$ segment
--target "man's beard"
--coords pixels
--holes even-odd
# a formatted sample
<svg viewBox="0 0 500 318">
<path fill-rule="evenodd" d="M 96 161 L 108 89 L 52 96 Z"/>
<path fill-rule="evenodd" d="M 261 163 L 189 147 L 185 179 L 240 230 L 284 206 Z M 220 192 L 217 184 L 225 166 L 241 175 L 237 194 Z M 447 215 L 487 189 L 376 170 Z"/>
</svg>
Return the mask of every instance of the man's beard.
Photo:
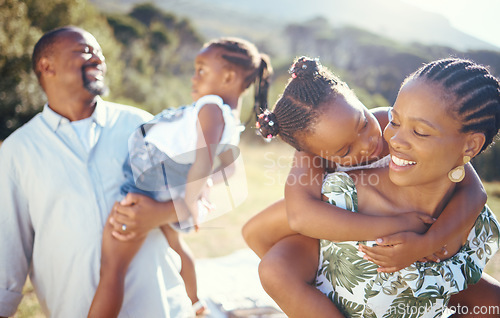
<svg viewBox="0 0 500 318">
<path fill-rule="evenodd" d="M 99 80 L 93 81 L 89 80 L 86 75 L 84 70 L 83 68 L 82 73 L 83 85 L 86 90 L 92 94 L 97 96 L 104 96 L 108 94 L 109 93 L 109 89 L 105 83 L 104 82 L 104 81 Z"/>
</svg>

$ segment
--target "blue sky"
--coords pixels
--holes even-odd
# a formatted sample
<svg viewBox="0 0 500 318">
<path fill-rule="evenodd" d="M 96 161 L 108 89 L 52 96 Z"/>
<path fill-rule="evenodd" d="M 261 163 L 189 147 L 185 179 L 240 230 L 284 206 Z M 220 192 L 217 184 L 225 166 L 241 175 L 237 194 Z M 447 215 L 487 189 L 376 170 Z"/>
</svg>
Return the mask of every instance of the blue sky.
<svg viewBox="0 0 500 318">
<path fill-rule="evenodd" d="M 438 13 L 446 17 L 454 27 L 462 31 L 494 45 L 500 48 L 500 0 L 400 0 L 414 5 L 425 10 Z"/>
</svg>

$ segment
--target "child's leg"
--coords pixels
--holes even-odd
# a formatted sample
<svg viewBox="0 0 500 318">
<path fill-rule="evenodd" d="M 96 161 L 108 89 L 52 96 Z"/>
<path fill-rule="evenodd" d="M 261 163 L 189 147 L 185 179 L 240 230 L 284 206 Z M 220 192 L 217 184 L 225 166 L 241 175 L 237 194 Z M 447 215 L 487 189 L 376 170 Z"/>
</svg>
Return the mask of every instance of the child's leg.
<svg viewBox="0 0 500 318">
<path fill-rule="evenodd" d="M 265 255 L 270 248 L 280 240 L 285 237 L 290 235 L 297 234 L 289 226 L 286 212 L 286 208 L 284 199 L 281 199 L 266 208 L 262 211 L 251 218 L 242 228 L 242 235 L 249 247 L 261 258 Z"/>
<path fill-rule="evenodd" d="M 193 255 L 189 247 L 182 238 L 179 233 L 175 230 L 169 225 L 165 225 L 160 228 L 165 236 L 168 242 L 172 249 L 178 253 L 181 259 L 181 269 L 180 274 L 185 284 L 186 289 L 188 296 L 191 300 L 193 304 L 199 301 L 197 294 L 197 285 L 195 268 L 195 264 Z"/>
<path fill-rule="evenodd" d="M 111 224 L 108 221 L 104 227 L 103 234 L 101 257 L 100 279 L 88 316 L 89 318 L 96 317 L 117 317 L 120 311 L 123 302 L 125 277 L 129 264 L 142 245 L 146 237 L 144 236 L 124 242 L 114 238 L 111 233 L 113 229 Z"/>
<path fill-rule="evenodd" d="M 259 266 L 259 273 L 262 285 L 266 291 L 276 302 L 289 317 L 325 317 L 334 318 L 343 316 L 330 299 L 323 294 L 317 289 L 311 285 L 314 281 L 319 259 L 319 245 L 318 240 L 303 236 L 297 234 L 284 238 L 273 246 L 263 257 Z"/>
<path fill-rule="evenodd" d="M 449 307 L 456 310 L 457 313 L 451 316 L 455 318 L 460 317 L 500 317 L 500 283 L 484 272 L 479 282 L 473 285 L 469 285 L 468 288 L 452 296 L 450 300 Z"/>
</svg>

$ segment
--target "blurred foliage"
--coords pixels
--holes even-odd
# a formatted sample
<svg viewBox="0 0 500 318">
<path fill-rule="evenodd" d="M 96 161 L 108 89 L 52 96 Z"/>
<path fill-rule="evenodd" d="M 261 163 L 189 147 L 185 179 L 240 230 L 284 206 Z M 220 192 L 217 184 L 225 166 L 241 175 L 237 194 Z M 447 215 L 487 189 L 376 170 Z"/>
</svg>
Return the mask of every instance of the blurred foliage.
<svg viewBox="0 0 500 318">
<path fill-rule="evenodd" d="M 482 180 L 487 181 L 500 181 L 500 138 L 497 138 L 497 142 L 491 146 L 478 156 L 472 160 L 472 164 L 480 176 Z"/>
<path fill-rule="evenodd" d="M 34 45 L 44 32 L 57 27 L 71 24 L 82 27 L 92 33 L 102 45 L 108 63 L 115 70 L 108 78 L 111 87 L 117 86 L 123 66 L 115 66 L 119 60 L 119 52 L 116 41 L 105 19 L 98 13 L 96 9 L 85 1 L 71 0 L 0 0 L 0 140 L 4 138 L 40 111 L 45 101 L 45 97 L 31 68 L 31 56 Z"/>
<path fill-rule="evenodd" d="M 142 107 L 153 113 L 157 113 L 166 108 L 190 102 L 190 76 L 193 70 L 193 61 L 202 44 L 202 39 L 187 20 L 179 18 L 172 14 L 163 12 L 152 4 L 138 4 L 127 14 L 108 14 L 106 18 L 114 33 L 115 38 L 120 42 L 122 47 L 121 60 L 127 66 L 123 72 L 121 87 L 119 88 L 120 96 L 130 104 Z"/>
<path fill-rule="evenodd" d="M 73 25 L 84 28 L 94 35 L 102 47 L 108 66 L 107 78 L 111 92 L 108 98 L 115 101 L 135 105 L 155 113 L 166 107 L 190 102 L 190 76 L 194 57 L 202 45 L 202 40 L 188 21 L 165 13 L 150 5 L 137 5 L 129 15 L 112 14 L 105 16 L 86 0 L 0 0 L 0 141 L 40 111 L 46 99 L 31 68 L 31 53 L 36 42 L 46 31 L 66 25 Z"/>
<path fill-rule="evenodd" d="M 26 4 L 17 0 L 3 0 L 0 4 L 0 139 L 2 139 L 15 129 L 31 118 L 37 111 L 42 98 L 35 75 L 31 71 L 31 58 L 30 49 L 41 35 L 42 32 L 35 27 L 32 27 L 28 14 L 28 9 Z"/>
<path fill-rule="evenodd" d="M 182 105 L 190 102 L 190 78 L 193 71 L 193 61 L 204 40 L 188 20 L 162 10 L 152 4 L 139 4 L 131 8 L 130 12 L 101 13 L 86 0 L 0 0 L 0 140 L 31 118 L 45 104 L 45 98 L 31 69 L 31 54 L 34 44 L 45 31 L 68 24 L 79 26 L 91 32 L 97 39 L 103 48 L 109 70 L 107 77 L 111 91 L 107 99 L 140 107 L 156 114 L 166 107 Z M 287 71 L 294 57 L 304 55 L 321 58 L 321 62 L 330 68 L 342 79 L 347 82 L 366 106 L 371 107 L 393 105 L 402 80 L 424 63 L 440 58 L 451 56 L 464 57 L 489 66 L 494 75 L 500 77 L 500 53 L 492 51 L 474 51 L 462 52 L 444 46 L 399 43 L 363 30 L 351 27 L 332 27 L 325 18 L 317 18 L 301 23 L 289 24 L 282 29 L 278 40 L 262 34 L 255 35 L 257 45 L 264 52 L 271 54 L 275 74 L 269 97 L 269 105 L 274 104 L 289 77 Z M 500 147 L 498 144 L 473 161 L 482 178 L 500 180 L 500 169 L 495 165 L 500 159 Z M 249 119 L 253 101 L 253 90 L 251 88 L 244 99 L 242 114 L 242 121 Z M 244 138 L 255 139 L 251 121 Z M 226 29 L 230 36 L 231 24 Z"/>
</svg>

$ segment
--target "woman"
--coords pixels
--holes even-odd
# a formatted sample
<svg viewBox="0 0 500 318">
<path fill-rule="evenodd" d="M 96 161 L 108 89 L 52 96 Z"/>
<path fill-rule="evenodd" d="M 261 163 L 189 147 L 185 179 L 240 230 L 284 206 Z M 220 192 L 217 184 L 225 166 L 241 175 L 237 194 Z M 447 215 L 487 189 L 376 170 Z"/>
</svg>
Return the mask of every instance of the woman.
<svg viewBox="0 0 500 318">
<path fill-rule="evenodd" d="M 385 132 L 385 137 L 389 145 L 392 161 L 389 168 L 372 169 L 369 180 L 366 171 L 354 172 L 327 180 L 322 191 L 332 201 L 338 201 L 336 194 L 326 190 L 331 186 L 346 188 L 342 195 L 352 199 L 353 203 L 359 198 L 356 210 L 372 215 L 391 215 L 409 211 L 422 211 L 435 218 L 449 200 L 455 188 L 455 183 L 450 180 L 460 176 L 465 162 L 485 149 L 492 141 L 500 125 L 500 101 L 498 81 L 483 68 L 469 61 L 450 59 L 433 62 L 423 67 L 407 79 L 403 85 L 393 110 L 393 117 Z M 298 243 L 302 248 L 309 247 L 309 252 L 298 261 L 303 265 L 304 277 L 314 276 L 317 269 L 316 285 L 323 293 L 327 294 L 346 315 L 354 316 L 358 313 L 370 314 L 375 317 L 391 314 L 390 306 L 397 298 L 402 307 L 412 301 L 425 304 L 417 316 L 438 314 L 452 294 L 477 281 L 486 262 L 498 247 L 498 224 L 487 208 L 477 220 L 475 228 L 479 234 L 469 228 L 457 234 L 456 240 L 447 246 L 451 256 L 461 248 L 462 259 L 455 258 L 434 265 L 426 263 L 415 268 L 390 274 L 378 273 L 374 264 L 366 261 L 356 251 L 352 242 L 339 244 L 322 240 L 319 267 L 309 265 L 317 263 L 317 241 L 311 240 Z M 301 306 L 318 308 L 322 302 L 316 298 L 301 297 Z M 426 279 L 437 278 L 430 273 L 437 274 L 442 280 L 433 280 L 441 285 L 432 292 Z M 408 280 L 423 272 L 422 280 L 414 279 L 417 283 L 410 287 Z M 339 275 L 338 268 L 346 268 L 356 275 Z M 374 176 L 379 180 L 375 183 L 369 182 Z M 332 316 L 328 312 L 325 306 L 324 316 Z M 458 265 L 461 261 L 464 265 L 464 270 Z M 271 287 L 263 281 L 265 285 L 267 291 Z M 343 267 L 337 264 L 347 261 Z M 356 180 L 355 187 L 350 178 Z M 298 240 L 291 236 L 288 240 Z M 286 312 L 293 316 L 296 312 Z M 466 248 L 470 253 L 463 253 Z"/>
<path fill-rule="evenodd" d="M 352 184 L 351 178 L 357 179 L 356 188 L 348 192 L 353 199 L 359 194 L 358 209 L 364 213 L 384 215 L 411 210 L 423 211 L 434 217 L 439 216 L 435 213 L 449 200 L 456 186 L 454 177 L 461 175 L 463 165 L 487 147 L 498 130 L 499 119 L 498 88 L 494 86 L 495 79 L 485 76 L 482 69 L 466 61 L 445 60 L 433 63 L 419 70 L 404 82 L 392 111 L 392 119 L 383 134 L 389 145 L 392 160 L 389 167 L 375 170 L 371 173 L 378 175 L 379 184 L 362 183 L 359 170 L 349 175 L 333 174 L 324 179 L 323 192 L 331 203 L 338 197 L 332 187 Z M 321 240 L 319 270 L 316 281 L 319 289 L 327 294 L 335 288 L 335 293 L 329 296 L 344 313 L 352 315 L 354 309 L 363 312 L 373 312 L 378 317 L 393 312 L 412 310 L 421 316 L 439 314 L 452 295 L 476 280 L 481 271 L 475 266 L 483 266 L 498 248 L 498 223 L 486 206 L 472 230 L 457 234 L 457 240 L 447 247 L 452 251 L 459 249 L 475 252 L 470 254 L 458 254 L 443 263 L 417 263 L 391 275 L 378 273 L 374 264 L 355 250 L 346 266 L 330 266 L 340 260 L 339 253 L 345 261 L 347 252 L 359 244 L 351 242 L 339 244 Z M 453 263 L 461 261 L 459 257 L 464 257 L 464 263 L 471 267 L 467 273 Z M 362 275 L 343 276 L 339 272 L 364 269 Z M 496 99 L 488 100 L 487 90 L 497 94 Z M 464 78 L 478 83 L 476 87 L 471 83 L 467 84 Z M 460 96 L 460 88 L 465 89 L 465 93 Z M 486 248 L 482 253 L 482 242 Z"/>
</svg>

